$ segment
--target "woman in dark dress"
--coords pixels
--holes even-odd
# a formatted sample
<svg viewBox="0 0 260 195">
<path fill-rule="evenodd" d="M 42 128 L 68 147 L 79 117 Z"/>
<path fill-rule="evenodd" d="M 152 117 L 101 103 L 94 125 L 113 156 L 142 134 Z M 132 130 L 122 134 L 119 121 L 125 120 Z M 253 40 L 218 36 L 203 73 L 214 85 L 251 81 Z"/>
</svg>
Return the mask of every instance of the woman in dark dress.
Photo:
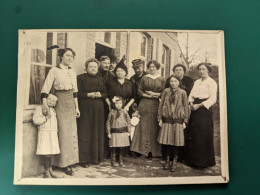
<svg viewBox="0 0 260 195">
<path fill-rule="evenodd" d="M 124 60 L 121 60 L 117 65 L 115 69 L 114 70 L 116 77 L 109 82 L 108 85 L 108 89 L 107 87 L 108 93 L 109 101 L 112 102 L 113 97 L 118 96 L 122 97 L 123 101 L 123 107 L 125 111 L 129 112 L 129 110 L 130 106 L 134 103 L 135 99 L 134 98 L 135 92 L 134 94 L 134 89 L 133 85 L 131 81 L 126 79 L 126 76 L 128 72 L 127 69 L 126 65 L 124 64 Z"/>
<path fill-rule="evenodd" d="M 190 118 L 187 130 L 186 150 L 185 163 L 191 166 L 202 169 L 208 167 L 215 165 L 214 144 L 213 140 L 214 136 L 213 122 L 212 111 L 212 106 L 216 103 L 217 95 L 217 84 L 213 79 L 209 77 L 208 73 L 212 71 L 212 69 L 208 63 L 202 63 L 197 66 L 201 79 L 196 80 L 192 89 L 188 100 L 192 111 L 191 112 Z"/>
<path fill-rule="evenodd" d="M 104 134 L 105 130 L 104 105 L 104 99 L 107 98 L 107 93 L 106 88 L 102 79 L 98 74 L 98 70 L 99 62 L 94 58 L 90 58 L 85 64 L 87 73 L 82 74 L 77 77 L 78 87 L 78 94 L 79 108 L 81 111 L 81 117 L 77 119 L 78 131 L 79 155 L 79 161 L 83 167 L 88 167 L 88 165 L 92 163 L 97 164 L 103 161 L 104 155 Z"/>
<path fill-rule="evenodd" d="M 165 79 L 158 74 L 158 69 L 160 68 L 160 64 L 155 60 L 148 62 L 147 67 L 149 74 L 143 76 L 139 82 L 138 87 L 138 94 L 141 99 L 138 108 L 140 116 L 140 122 L 136 129 L 130 149 L 132 151 L 148 156 L 149 159 L 152 159 L 152 156 L 161 156 L 161 145 L 157 141 L 158 136 L 160 127 L 157 118 L 158 109 L 159 105 L 159 98 L 160 98 L 165 86 Z"/>
</svg>

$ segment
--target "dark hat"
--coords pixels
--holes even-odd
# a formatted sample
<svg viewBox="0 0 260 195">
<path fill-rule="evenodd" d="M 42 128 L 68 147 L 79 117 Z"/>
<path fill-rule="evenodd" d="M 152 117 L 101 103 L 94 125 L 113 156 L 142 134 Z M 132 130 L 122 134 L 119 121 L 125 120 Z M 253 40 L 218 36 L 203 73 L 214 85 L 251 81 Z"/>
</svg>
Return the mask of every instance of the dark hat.
<svg viewBox="0 0 260 195">
<path fill-rule="evenodd" d="M 124 62 L 125 60 L 123 57 L 121 60 L 117 65 L 114 70 L 115 73 L 119 67 L 120 68 L 123 69 L 126 73 L 127 75 L 128 72 L 127 67 Z"/>
<path fill-rule="evenodd" d="M 186 72 L 186 67 L 182 64 L 177 64 L 173 67 L 172 71 L 174 72 L 177 67 L 182 67 L 184 72 Z"/>
<path fill-rule="evenodd" d="M 208 70 L 208 72 L 212 72 L 212 70 L 211 63 L 201 62 L 203 63 L 198 64 L 197 68 L 198 70 L 200 66 L 204 65 Z"/>
<path fill-rule="evenodd" d="M 117 57 L 115 55 L 111 55 L 110 58 L 110 62 L 117 62 Z"/>
<path fill-rule="evenodd" d="M 144 63 L 144 61 L 140 59 L 136 59 L 132 61 L 133 66 L 131 67 L 136 68 L 137 68 L 143 65 Z"/>
</svg>

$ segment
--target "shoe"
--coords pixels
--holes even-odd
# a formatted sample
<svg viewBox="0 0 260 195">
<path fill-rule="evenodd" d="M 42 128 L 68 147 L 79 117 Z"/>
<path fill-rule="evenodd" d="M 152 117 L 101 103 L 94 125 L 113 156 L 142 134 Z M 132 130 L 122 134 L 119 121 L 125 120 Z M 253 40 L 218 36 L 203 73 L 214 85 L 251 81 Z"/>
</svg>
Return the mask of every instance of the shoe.
<svg viewBox="0 0 260 195">
<path fill-rule="evenodd" d="M 169 155 L 167 155 L 166 158 L 166 160 L 163 166 L 164 171 L 165 170 L 168 170 L 170 168 L 170 164 L 171 164 Z"/>
<path fill-rule="evenodd" d="M 115 167 L 116 156 L 115 155 L 115 148 L 111 148 L 111 152 L 110 150 L 111 154 L 111 158 L 110 156 L 111 160 L 111 166 L 114 167 Z"/>
<path fill-rule="evenodd" d="M 65 170 L 65 174 L 72 176 L 74 175 L 74 173 L 71 167 L 66 167 Z"/>
<path fill-rule="evenodd" d="M 119 166 L 123 166 L 124 165 L 123 162 L 123 158 L 124 148 L 120 148 L 119 151 Z"/>
<path fill-rule="evenodd" d="M 49 171 L 44 171 L 43 178 L 52 178 L 52 177 Z"/>
<path fill-rule="evenodd" d="M 152 153 L 150 151 L 148 154 L 148 158 L 147 156 L 148 160 L 152 160 Z"/>
<path fill-rule="evenodd" d="M 174 158 L 173 163 L 171 167 L 171 172 L 175 172 L 175 171 L 177 167 L 177 160 L 178 159 Z"/>
<path fill-rule="evenodd" d="M 80 163 L 80 166 L 84 168 L 88 168 L 89 166 L 89 164 L 87 163 Z"/>
</svg>

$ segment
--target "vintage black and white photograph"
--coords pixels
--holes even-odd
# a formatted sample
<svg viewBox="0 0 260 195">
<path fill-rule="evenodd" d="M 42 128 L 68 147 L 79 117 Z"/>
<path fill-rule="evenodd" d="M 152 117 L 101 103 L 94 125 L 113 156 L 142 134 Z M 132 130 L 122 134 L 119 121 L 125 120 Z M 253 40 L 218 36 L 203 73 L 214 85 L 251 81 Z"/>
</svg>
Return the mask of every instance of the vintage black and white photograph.
<svg viewBox="0 0 260 195">
<path fill-rule="evenodd" d="M 14 184 L 21 185 L 148 185 L 225 183 L 229 182 L 228 161 L 228 138 L 227 119 L 224 32 L 217 30 L 126 30 L 105 29 L 101 30 L 61 30 L 40 29 L 36 30 L 19 30 L 16 133 Z"/>
</svg>

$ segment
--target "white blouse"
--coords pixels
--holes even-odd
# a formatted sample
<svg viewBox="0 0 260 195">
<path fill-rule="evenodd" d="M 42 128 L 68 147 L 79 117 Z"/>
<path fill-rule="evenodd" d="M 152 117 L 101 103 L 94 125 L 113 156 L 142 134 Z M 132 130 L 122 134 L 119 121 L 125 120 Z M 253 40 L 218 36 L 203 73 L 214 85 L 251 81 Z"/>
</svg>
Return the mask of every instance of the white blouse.
<svg viewBox="0 0 260 195">
<path fill-rule="evenodd" d="M 205 107 L 208 109 L 213 105 L 216 103 L 217 97 L 217 83 L 211 78 L 209 77 L 205 80 L 199 79 L 194 82 L 194 85 L 189 96 L 188 101 L 193 103 L 195 98 L 202 99 L 208 99 L 202 103 L 204 106 Z"/>
<path fill-rule="evenodd" d="M 51 68 L 46 78 L 45 82 L 41 91 L 41 93 L 44 93 L 49 94 L 50 91 L 52 87 L 56 90 L 73 90 L 74 93 L 78 92 L 77 81 L 76 72 L 75 74 L 74 70 L 69 67 L 64 66 L 64 65 L 61 64 L 56 67 Z"/>
</svg>

